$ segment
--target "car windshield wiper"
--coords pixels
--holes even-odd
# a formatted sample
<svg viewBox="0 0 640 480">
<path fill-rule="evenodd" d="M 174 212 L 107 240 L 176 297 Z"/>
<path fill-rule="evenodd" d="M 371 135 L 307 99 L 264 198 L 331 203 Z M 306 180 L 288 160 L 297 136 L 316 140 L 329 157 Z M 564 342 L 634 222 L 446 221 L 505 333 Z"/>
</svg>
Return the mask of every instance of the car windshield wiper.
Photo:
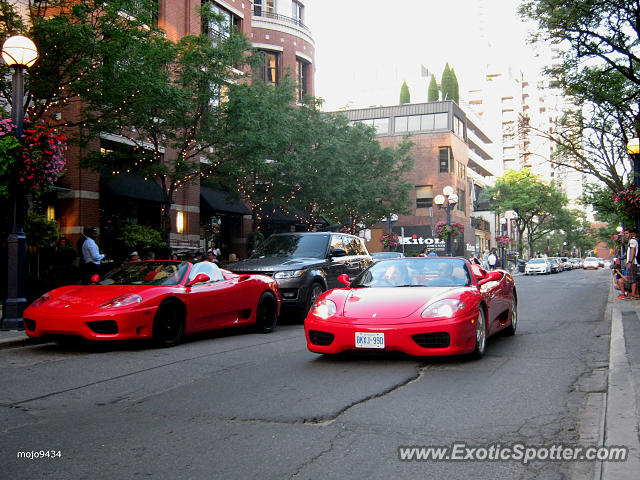
<svg viewBox="0 0 640 480">
<path fill-rule="evenodd" d="M 395 287 L 423 287 L 426 285 L 418 284 L 406 284 L 402 285 L 398 285 Z"/>
</svg>

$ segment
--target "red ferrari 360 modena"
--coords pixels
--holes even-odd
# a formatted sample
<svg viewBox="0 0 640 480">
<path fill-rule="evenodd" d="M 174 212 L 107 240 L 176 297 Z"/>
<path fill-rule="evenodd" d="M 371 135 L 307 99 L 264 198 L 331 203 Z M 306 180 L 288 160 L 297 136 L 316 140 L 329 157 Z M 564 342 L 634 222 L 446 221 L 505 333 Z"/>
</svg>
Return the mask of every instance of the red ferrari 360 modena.
<svg viewBox="0 0 640 480">
<path fill-rule="evenodd" d="M 432 356 L 466 354 L 470 353 L 478 359 L 484 355 L 487 337 L 501 331 L 513 336 L 517 326 L 517 295 L 513 277 L 503 270 L 487 271 L 463 258 L 445 257 L 422 257 L 387 260 L 374 264 L 350 283 L 345 274 L 340 279 L 347 287 L 326 292 L 314 303 L 305 321 L 305 330 L 308 349 L 314 353 L 335 354 L 349 350 L 377 350 L 398 351 L 415 356 Z"/>
<path fill-rule="evenodd" d="M 145 261 L 127 263 L 91 285 L 69 285 L 50 291 L 31 304 L 25 311 L 23 317 L 27 335 L 33 337 L 51 335 L 61 339 L 76 336 L 91 340 L 123 340 L 152 338 L 160 347 L 177 345 L 186 334 L 245 325 L 255 325 L 260 332 L 271 332 L 275 328 L 281 302 L 277 284 L 274 279 L 261 275 L 240 275 L 221 269 L 211 262 Z"/>
</svg>

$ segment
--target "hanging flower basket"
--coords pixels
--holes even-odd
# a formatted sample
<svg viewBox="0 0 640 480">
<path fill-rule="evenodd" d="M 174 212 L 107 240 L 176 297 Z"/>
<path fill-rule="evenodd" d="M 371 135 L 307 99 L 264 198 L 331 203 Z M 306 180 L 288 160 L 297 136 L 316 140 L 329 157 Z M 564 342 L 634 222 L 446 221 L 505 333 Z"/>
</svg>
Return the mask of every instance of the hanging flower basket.
<svg viewBox="0 0 640 480">
<path fill-rule="evenodd" d="M 0 120 L 0 163 L 4 166 L 3 173 L 8 175 L 13 172 L 15 180 L 24 186 L 26 192 L 35 192 L 43 190 L 52 184 L 63 174 L 66 163 L 65 152 L 67 148 L 67 138 L 42 124 L 33 123 L 28 118 L 24 121 L 22 142 L 18 143 L 15 139 L 15 128 L 10 119 Z M 7 192 L 0 187 L 0 194 Z M 19 168 L 17 172 L 12 170 Z"/>
<path fill-rule="evenodd" d="M 513 242 L 513 239 L 507 235 L 500 235 L 496 237 L 495 236 L 496 243 L 497 243 L 499 247 L 504 248 L 508 246 L 509 244 Z"/>
<path fill-rule="evenodd" d="M 439 239 L 454 238 L 463 233 L 464 229 L 464 225 L 457 223 L 453 223 L 450 225 L 443 221 L 439 221 L 434 227 L 434 233 Z"/>
<path fill-rule="evenodd" d="M 385 233 L 381 235 L 380 241 L 384 247 L 395 247 L 399 245 L 399 235 L 396 233 Z"/>
<path fill-rule="evenodd" d="M 622 216 L 629 220 L 633 220 L 640 219 L 640 194 L 634 185 L 629 185 L 626 189 L 619 192 L 613 196 L 614 202 L 621 216 Z"/>
</svg>

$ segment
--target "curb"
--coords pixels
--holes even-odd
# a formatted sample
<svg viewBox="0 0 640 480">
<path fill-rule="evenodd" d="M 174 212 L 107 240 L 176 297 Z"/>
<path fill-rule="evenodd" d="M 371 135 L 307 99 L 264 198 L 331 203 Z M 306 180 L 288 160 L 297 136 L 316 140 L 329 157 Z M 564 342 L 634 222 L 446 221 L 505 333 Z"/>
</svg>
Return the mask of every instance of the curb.
<svg viewBox="0 0 640 480">
<path fill-rule="evenodd" d="M 51 339 L 41 338 L 33 338 L 25 336 L 21 338 L 12 338 L 2 339 L 2 333 L 0 333 L 0 350 L 38 345 L 47 343 L 51 343 Z"/>
<path fill-rule="evenodd" d="M 624 446 L 628 448 L 628 459 L 623 462 L 603 462 L 601 480 L 616 480 L 637 479 L 640 468 L 640 442 L 638 438 L 638 425 L 637 408 L 633 374 L 626 349 L 622 319 L 622 312 L 620 307 L 612 305 L 608 385 L 606 399 L 606 410 L 604 438 L 603 446 Z M 638 315 L 638 309 L 634 308 L 635 314 Z"/>
</svg>

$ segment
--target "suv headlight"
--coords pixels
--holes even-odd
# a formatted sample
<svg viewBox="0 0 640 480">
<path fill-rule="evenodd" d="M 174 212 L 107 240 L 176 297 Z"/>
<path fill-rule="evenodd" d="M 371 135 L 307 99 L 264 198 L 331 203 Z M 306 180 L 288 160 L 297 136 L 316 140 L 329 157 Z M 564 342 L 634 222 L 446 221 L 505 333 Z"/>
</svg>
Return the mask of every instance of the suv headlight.
<svg viewBox="0 0 640 480">
<path fill-rule="evenodd" d="M 282 271 L 275 273 L 274 278 L 277 279 L 287 279 L 298 278 L 303 275 L 306 270 L 292 270 L 290 271 Z"/>
</svg>

